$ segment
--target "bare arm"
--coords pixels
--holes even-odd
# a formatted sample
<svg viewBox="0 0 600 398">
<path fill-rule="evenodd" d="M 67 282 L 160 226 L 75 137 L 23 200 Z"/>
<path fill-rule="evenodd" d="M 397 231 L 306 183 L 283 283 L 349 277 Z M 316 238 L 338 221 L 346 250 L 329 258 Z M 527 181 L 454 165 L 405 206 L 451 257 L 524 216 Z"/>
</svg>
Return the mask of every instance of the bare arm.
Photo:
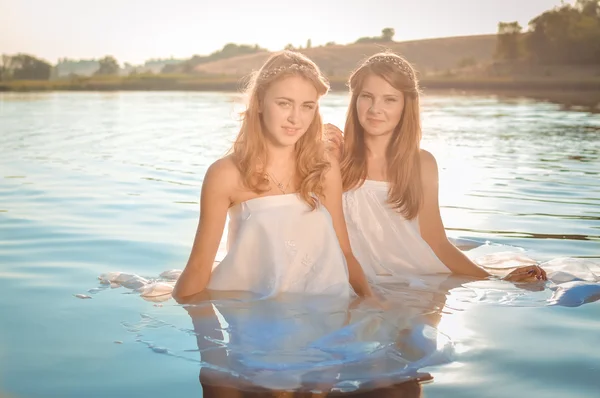
<svg viewBox="0 0 600 398">
<path fill-rule="evenodd" d="M 232 174 L 229 170 L 232 166 L 227 163 L 228 159 L 222 159 L 212 164 L 207 171 L 202 186 L 200 206 L 200 217 L 192 249 L 186 266 L 178 280 L 173 291 L 173 297 L 179 302 L 184 301 L 186 297 L 193 295 L 204 290 L 209 282 L 215 257 L 217 252 L 224 228 L 228 209 L 231 203 L 230 197 Z"/>
<path fill-rule="evenodd" d="M 342 184 L 339 164 L 336 159 L 330 159 L 331 166 L 325 177 L 325 183 L 323 204 L 331 215 L 334 228 L 341 248 L 344 254 L 347 263 L 349 275 L 349 281 L 356 293 L 360 296 L 373 296 L 367 279 L 360 264 L 354 255 L 352 251 L 343 212 L 342 197 Z"/>
<path fill-rule="evenodd" d="M 491 275 L 475 264 L 448 240 L 441 217 L 438 198 L 438 170 L 437 163 L 433 155 L 426 151 L 421 150 L 420 157 L 422 185 L 424 198 L 422 206 L 419 212 L 419 220 L 421 235 L 442 262 L 454 273 L 479 277 L 486 277 Z"/>
<path fill-rule="evenodd" d="M 419 221 L 422 236 L 437 256 L 453 273 L 482 278 L 492 275 L 473 262 L 448 240 L 441 217 L 438 198 L 438 170 L 437 163 L 433 155 L 427 151 L 421 150 L 420 157 L 424 200 L 423 205 L 419 212 Z M 518 267 L 503 278 L 510 281 L 524 281 L 536 278 L 546 280 L 546 272 L 537 265 Z"/>
</svg>

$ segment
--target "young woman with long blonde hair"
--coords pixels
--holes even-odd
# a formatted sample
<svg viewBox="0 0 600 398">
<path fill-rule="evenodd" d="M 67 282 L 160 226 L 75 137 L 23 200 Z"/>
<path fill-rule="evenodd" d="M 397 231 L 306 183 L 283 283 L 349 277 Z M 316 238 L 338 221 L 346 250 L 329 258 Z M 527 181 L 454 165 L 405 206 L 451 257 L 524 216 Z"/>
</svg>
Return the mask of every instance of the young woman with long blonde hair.
<svg viewBox="0 0 600 398">
<path fill-rule="evenodd" d="M 284 51 L 271 56 L 251 80 L 248 90 L 249 100 L 240 130 L 230 154 L 212 164 L 207 170 L 202 186 L 199 223 L 189 259 L 173 291 L 173 296 L 179 300 L 205 290 L 250 291 L 266 299 L 283 292 L 351 296 L 353 291 L 360 296 L 369 296 L 371 292 L 361 267 L 351 251 L 342 209 L 342 186 L 339 165 L 336 159 L 327 159 L 323 143 L 322 121 L 318 101 L 329 89 L 328 83 L 314 62 L 299 53 Z M 229 221 L 227 253 L 219 263 L 214 262 L 228 215 Z"/>
</svg>

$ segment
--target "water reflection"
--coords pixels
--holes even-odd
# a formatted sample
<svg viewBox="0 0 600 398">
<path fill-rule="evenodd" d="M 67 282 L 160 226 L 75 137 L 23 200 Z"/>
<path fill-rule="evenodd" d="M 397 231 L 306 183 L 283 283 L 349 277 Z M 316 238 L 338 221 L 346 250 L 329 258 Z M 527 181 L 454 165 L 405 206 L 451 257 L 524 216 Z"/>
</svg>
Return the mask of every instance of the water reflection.
<svg viewBox="0 0 600 398">
<path fill-rule="evenodd" d="M 267 398 L 292 397 L 296 398 L 321 397 L 344 397 L 367 398 L 385 398 L 389 397 L 400 398 L 419 398 L 423 396 L 421 382 L 416 379 L 401 383 L 382 387 L 365 388 L 361 390 L 350 393 L 346 393 L 333 391 L 328 392 L 310 391 L 293 391 L 289 392 L 283 391 L 271 391 L 263 389 L 249 390 L 242 390 L 232 387 L 227 384 L 216 385 L 216 384 L 203 383 L 203 397 L 210 398 Z"/>
<path fill-rule="evenodd" d="M 296 296 L 288 295 L 269 300 L 257 300 L 247 293 L 235 292 L 206 292 L 189 299 L 184 306 L 192 321 L 202 364 L 199 379 L 204 389 L 217 396 L 278 396 L 284 392 L 298 394 L 318 393 L 323 396 L 333 396 L 343 394 L 362 394 L 367 397 L 401 393 L 419 397 L 419 382 L 430 380 L 433 376 L 420 370 L 429 366 L 452 362 L 454 346 L 450 338 L 436 330 L 441 318 L 453 316 L 449 310 L 443 315 L 447 293 L 453 288 L 461 285 L 464 279 L 434 275 L 429 277 L 409 278 L 380 286 L 380 291 L 385 292 L 387 300 L 384 306 L 358 299 L 349 302 L 314 296 Z"/>
<path fill-rule="evenodd" d="M 137 335 L 137 340 L 156 352 L 200 363 L 200 382 L 212 392 L 223 386 L 227 394 L 231 391 L 271 394 L 283 392 L 355 393 L 384 388 L 411 381 L 432 379 L 424 372 L 428 367 L 448 364 L 454 360 L 457 343 L 472 340 L 472 332 L 464 325 L 461 317 L 474 305 L 525 307 L 557 306 L 577 307 L 600 299 L 600 263 L 577 258 L 558 258 L 541 264 L 548 272 L 548 281 L 515 284 L 496 279 L 478 280 L 450 275 L 398 275 L 380 278 L 375 290 L 386 299 L 383 304 L 359 299 L 349 301 L 320 296 L 282 295 L 274 299 L 262 300 L 250 293 L 213 291 L 203 293 L 189 299 L 183 306 L 191 318 L 193 332 L 181 329 L 162 320 L 146 317 L 137 325 L 125 325 L 128 330 Z M 162 272 L 158 278 L 148 278 L 118 272 L 100 275 L 101 287 L 125 287 L 139 293 L 143 299 L 154 302 L 167 302 L 180 270 Z M 496 273 L 511 269 L 515 264 L 533 261 L 520 252 L 509 252 L 504 246 L 482 245 L 470 240 L 456 240 L 461 247 L 473 247 L 468 252 L 479 264 Z M 180 352 L 153 342 L 152 334 L 164 326 L 186 335 L 192 333 L 200 357 L 192 356 L 189 349 Z"/>
</svg>

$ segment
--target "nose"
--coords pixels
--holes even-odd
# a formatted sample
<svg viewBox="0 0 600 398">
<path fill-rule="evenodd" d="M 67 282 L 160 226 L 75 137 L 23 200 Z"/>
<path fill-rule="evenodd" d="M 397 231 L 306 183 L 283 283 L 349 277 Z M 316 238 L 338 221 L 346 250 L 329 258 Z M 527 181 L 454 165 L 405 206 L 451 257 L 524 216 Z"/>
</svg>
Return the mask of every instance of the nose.
<svg viewBox="0 0 600 398">
<path fill-rule="evenodd" d="M 377 99 L 373 99 L 371 102 L 371 104 L 368 110 L 371 113 L 376 114 L 380 112 L 380 108 L 381 102 Z"/>
<path fill-rule="evenodd" d="M 292 107 L 288 115 L 288 122 L 289 122 L 294 125 L 299 121 L 299 111 L 300 113 L 299 107 L 295 106 L 293 107 Z"/>
</svg>

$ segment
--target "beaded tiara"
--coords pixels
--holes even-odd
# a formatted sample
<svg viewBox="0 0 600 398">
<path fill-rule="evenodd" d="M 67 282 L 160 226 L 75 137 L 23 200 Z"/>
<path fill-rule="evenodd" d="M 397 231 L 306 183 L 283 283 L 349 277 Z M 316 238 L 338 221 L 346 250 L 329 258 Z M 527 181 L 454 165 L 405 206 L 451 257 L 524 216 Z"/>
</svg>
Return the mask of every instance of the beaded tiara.
<svg viewBox="0 0 600 398">
<path fill-rule="evenodd" d="M 412 69 L 407 62 L 400 58 L 395 56 L 387 55 L 380 55 L 370 58 L 364 65 L 379 63 L 387 63 L 395 65 L 400 71 L 412 81 L 414 81 L 414 73 Z"/>
<path fill-rule="evenodd" d="M 260 74 L 260 78 L 268 78 L 278 74 L 281 72 L 288 70 L 292 70 L 308 72 L 315 73 L 314 68 L 304 65 L 302 65 L 295 63 L 291 64 L 269 69 L 264 71 Z"/>
<path fill-rule="evenodd" d="M 398 57 L 389 55 L 380 55 L 370 58 L 365 64 L 386 63 L 393 64 L 406 76 L 412 81 L 414 81 L 414 72 L 407 62 Z M 315 72 L 313 68 L 308 66 L 295 63 L 286 65 L 266 70 L 260 74 L 260 78 L 265 79 L 276 75 L 287 70 L 294 70 L 314 73 Z"/>
</svg>

